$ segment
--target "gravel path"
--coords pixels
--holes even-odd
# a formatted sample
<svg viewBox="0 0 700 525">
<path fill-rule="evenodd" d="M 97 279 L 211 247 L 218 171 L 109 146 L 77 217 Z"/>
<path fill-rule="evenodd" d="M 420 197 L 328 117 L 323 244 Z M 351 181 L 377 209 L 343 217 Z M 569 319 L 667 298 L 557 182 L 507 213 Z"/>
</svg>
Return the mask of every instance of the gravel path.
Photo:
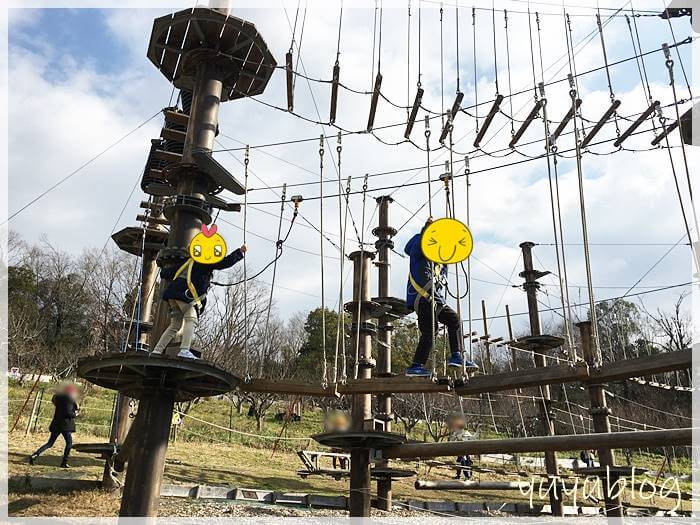
<svg viewBox="0 0 700 525">
<path fill-rule="evenodd" d="M 196 500 L 181 498 L 163 498 L 160 503 L 159 516 L 180 517 L 326 517 L 347 518 L 347 512 L 338 510 L 326 509 L 307 509 L 281 505 L 259 504 L 246 504 L 214 500 Z M 372 516 L 381 517 L 414 517 L 439 516 L 443 514 L 417 510 L 409 510 L 397 508 L 391 512 L 387 512 L 372 508 Z M 482 516 L 489 516 L 504 515 L 501 513 L 489 513 L 483 512 Z"/>
</svg>

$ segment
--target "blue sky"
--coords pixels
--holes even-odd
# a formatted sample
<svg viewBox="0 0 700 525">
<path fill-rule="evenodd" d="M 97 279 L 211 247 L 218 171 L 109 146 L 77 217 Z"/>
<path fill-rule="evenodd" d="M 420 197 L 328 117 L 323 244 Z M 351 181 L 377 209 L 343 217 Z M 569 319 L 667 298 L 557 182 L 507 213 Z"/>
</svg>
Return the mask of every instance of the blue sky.
<svg viewBox="0 0 700 525">
<path fill-rule="evenodd" d="M 168 9 L 41 9 L 10 16 L 10 213 L 169 103 L 171 86 L 145 58 L 152 18 L 168 14 Z M 658 151 L 584 156 L 585 185 L 592 243 L 593 273 L 599 298 L 617 295 L 633 284 L 670 246 L 629 246 L 625 243 L 674 243 L 684 234 L 666 152 Z M 549 203 L 546 165 L 538 161 L 472 176 L 472 227 L 476 241 L 474 278 L 502 284 L 474 283 L 473 296 L 475 308 L 484 297 L 492 312 L 501 313 L 506 301 L 514 312 L 524 308 L 523 296 L 505 282 L 518 260 L 518 243 L 529 239 L 543 244 L 535 250 L 542 266 L 555 271 Z M 149 139 L 158 135 L 160 120 L 156 119 L 9 224 L 31 241 L 45 234 L 51 242 L 73 254 L 104 243 L 143 165 Z M 248 99 L 222 105 L 218 150 L 319 135 L 323 129 Z M 280 264 L 278 307 L 284 316 L 319 303 L 318 258 L 304 252 L 319 252 L 319 235 L 302 221 L 290 235 L 289 248 Z M 278 198 L 263 186 L 318 180 L 318 144 L 310 143 L 253 150 L 250 201 L 264 203 Z M 417 24 L 415 6 L 412 19 L 411 68 L 407 87 L 406 9 L 385 10 L 382 58 L 383 94 L 402 105 L 415 94 L 417 55 Z M 363 174 L 423 165 L 427 155 L 407 144 L 389 148 L 366 134 L 343 138 L 343 176 L 352 175 L 358 190 Z M 341 79 L 356 89 L 371 90 L 373 9 L 345 9 L 341 47 Z M 301 55 L 309 77 L 329 79 L 335 56 L 338 12 L 336 6 L 309 11 Z M 512 91 L 532 86 L 528 35 L 524 3 L 496 3 L 496 9 L 509 8 Z M 423 9 L 423 77 L 427 107 L 440 110 L 439 10 Z M 282 8 L 240 9 L 233 14 L 254 21 L 280 64 L 290 44 L 290 30 Z M 543 54 L 547 77 L 563 78 L 569 67 L 566 56 L 564 19 L 558 13 L 542 15 Z M 477 85 L 480 102 L 495 94 L 491 12 L 477 12 Z M 614 92 L 623 100 L 620 115 L 632 115 L 645 109 L 646 101 L 635 61 L 610 69 Z M 569 159 L 559 164 L 566 242 L 581 243 L 575 164 Z M 475 99 L 470 7 L 460 9 L 460 77 L 466 105 Z M 583 116 L 595 122 L 609 104 L 606 74 L 601 71 L 580 78 Z M 665 285 L 690 280 L 689 256 L 678 247 L 640 285 Z M 325 121 L 328 105 L 328 85 L 296 81 L 296 111 L 316 120 L 316 107 Z M 450 106 L 455 90 L 455 57 L 454 9 L 444 9 L 444 105 Z M 634 56 L 626 19 L 617 17 L 604 28 L 609 62 Z M 338 123 L 348 129 L 361 129 L 367 120 L 368 97 L 341 92 Z M 658 53 L 644 58 L 653 96 L 666 104 L 672 101 L 662 54 Z M 667 23 L 655 17 L 636 19 L 644 51 L 672 41 Z M 400 225 L 425 201 L 426 189 L 422 186 L 397 191 L 392 219 Z M 255 234 L 272 239 L 276 236 L 278 204 L 259 204 L 249 211 Z M 541 142 L 501 158 L 475 155 L 470 164 L 476 171 L 541 153 Z M 574 58 L 577 72 L 603 65 L 599 38 L 596 33 Z M 559 120 L 568 108 L 568 86 L 563 82 L 547 87 L 550 119 Z M 596 28 L 591 9 L 572 9 L 573 42 L 582 42 Z M 510 137 L 509 120 L 499 115 L 483 144 L 489 153 L 505 147 Z M 502 10 L 496 14 L 500 92 L 509 93 Z M 337 301 L 338 252 L 327 242 L 326 246 L 327 303 Z M 474 135 L 474 120 L 460 114 L 454 125 L 458 151 L 470 150 Z M 272 257 L 275 243 L 251 237 L 250 268 L 263 267 Z M 582 248 L 570 245 L 567 250 L 571 284 L 585 285 Z M 284 75 L 277 71 L 261 101 L 285 106 Z M 376 127 L 402 121 L 406 113 L 380 101 Z M 425 172 L 412 172 L 371 179 L 371 188 L 425 178 Z M 241 151 L 219 152 L 216 157 L 240 178 Z M 329 238 L 338 239 L 337 208 L 328 200 L 325 217 Z M 532 91 L 512 99 L 516 118 L 522 119 L 532 105 Z M 393 276 L 394 295 L 403 295 L 404 261 L 395 258 Z M 133 224 L 141 194 L 135 192 L 118 227 Z M 395 239 L 399 249 L 424 218 L 420 213 Z M 311 223 L 319 224 L 319 201 L 309 201 L 301 209 Z M 233 246 L 241 239 L 240 229 L 222 222 L 221 228 Z M 326 177 L 336 178 L 334 138 L 326 162 Z M 679 40 L 691 34 L 688 19 L 672 22 Z M 377 133 L 386 142 L 401 141 L 401 127 Z M 674 300 L 676 292 L 649 297 L 650 304 L 662 306 Z M 458 214 L 464 215 L 464 180 L 458 184 Z M 676 60 L 679 97 L 689 95 Z M 647 149 L 650 136 L 630 141 L 630 148 Z M 361 195 L 350 202 L 357 221 L 362 215 Z M 92 226 L 78 237 L 74 234 L 76 220 Z M 690 69 L 690 46 L 682 47 L 683 63 Z M 418 122 L 413 139 L 422 144 L 424 127 Z M 541 136 L 541 122 L 528 133 L 529 141 Z M 556 304 L 556 280 L 551 281 L 549 300 Z M 462 156 L 455 156 L 455 173 L 463 172 Z M 317 186 L 301 189 L 308 197 L 319 194 Z M 226 220 L 240 227 L 241 216 L 226 216 Z M 444 153 L 434 152 L 431 162 L 446 160 Z M 375 220 L 371 198 L 365 218 Z M 610 153 L 610 146 L 599 146 L 594 153 Z M 41 157 L 32 148 L 36 142 L 43 144 Z M 615 135 L 613 126 L 606 126 L 605 138 Z M 573 288 L 572 301 L 578 302 L 579 288 Z M 327 183 L 326 193 L 335 192 L 335 183 Z M 349 230 L 348 246 L 358 244 Z M 673 150 L 679 170 L 681 152 Z M 559 147 L 571 147 L 569 135 Z M 540 6 L 543 14 L 559 9 Z M 287 9 L 293 19 L 296 3 Z M 33 108 L 29 116 L 19 108 Z M 337 131 L 326 127 L 329 137 Z"/>
</svg>

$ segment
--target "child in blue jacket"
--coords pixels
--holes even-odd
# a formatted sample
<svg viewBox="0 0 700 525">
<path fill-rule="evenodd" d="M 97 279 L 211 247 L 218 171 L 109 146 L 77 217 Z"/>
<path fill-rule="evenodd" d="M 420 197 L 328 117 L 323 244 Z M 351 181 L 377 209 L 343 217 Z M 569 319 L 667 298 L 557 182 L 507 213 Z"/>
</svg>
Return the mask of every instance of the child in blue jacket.
<svg viewBox="0 0 700 525">
<path fill-rule="evenodd" d="M 430 376 L 431 372 L 425 368 L 440 323 L 446 325 L 451 356 L 448 362 L 449 367 L 465 367 L 473 370 L 479 367 L 469 360 L 463 362 L 461 321 L 457 313 L 446 303 L 443 283 L 447 277 L 447 267 L 430 262 L 423 254 L 420 241 L 422 233 L 432 222 L 431 217 L 420 232 L 412 237 L 405 246 L 404 251 L 410 258 L 406 303 L 408 308 L 416 312 L 420 335 L 412 365 L 406 371 L 406 376 Z"/>
</svg>

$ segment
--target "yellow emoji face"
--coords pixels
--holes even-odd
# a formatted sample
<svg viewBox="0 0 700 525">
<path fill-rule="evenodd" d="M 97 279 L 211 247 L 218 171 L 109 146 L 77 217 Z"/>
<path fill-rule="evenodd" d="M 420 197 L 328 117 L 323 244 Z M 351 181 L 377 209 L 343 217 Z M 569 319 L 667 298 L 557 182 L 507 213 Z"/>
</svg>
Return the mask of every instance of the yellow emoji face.
<svg viewBox="0 0 700 525">
<path fill-rule="evenodd" d="M 193 238 L 189 246 L 189 253 L 191 258 L 196 262 L 202 264 L 214 264 L 219 262 L 226 256 L 227 250 L 225 241 L 221 235 L 217 233 L 217 225 L 209 227 L 202 223 L 202 231 Z"/>
<path fill-rule="evenodd" d="M 473 239 L 468 227 L 458 220 L 449 218 L 443 218 L 435 221 L 426 227 L 421 237 L 421 249 L 426 259 L 439 264 L 454 264 L 463 261 L 469 257 L 473 248 Z"/>
</svg>

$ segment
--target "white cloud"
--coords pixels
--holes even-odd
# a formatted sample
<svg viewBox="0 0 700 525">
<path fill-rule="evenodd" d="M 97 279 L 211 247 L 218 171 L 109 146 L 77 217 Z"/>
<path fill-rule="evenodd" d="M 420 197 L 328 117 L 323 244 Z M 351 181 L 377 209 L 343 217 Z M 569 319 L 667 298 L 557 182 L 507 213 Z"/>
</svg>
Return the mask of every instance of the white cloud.
<svg viewBox="0 0 700 525">
<path fill-rule="evenodd" d="M 60 81 L 47 78 L 44 69 L 48 56 L 62 56 L 59 41 L 40 51 L 12 48 L 10 76 L 10 208 L 11 212 L 167 104 L 172 88 L 144 56 L 153 17 L 168 11 L 114 10 L 107 15 L 107 26 L 126 47 L 129 67 L 112 74 L 99 74 L 79 60 L 63 55 L 66 73 Z M 659 150 L 646 153 L 621 152 L 612 156 L 585 155 L 583 165 L 594 280 L 601 285 L 632 285 L 669 247 L 602 246 L 598 243 L 673 243 L 684 233 L 667 155 Z M 474 261 L 472 300 L 477 318 L 480 298 L 485 298 L 490 313 L 502 314 L 506 302 L 513 312 L 525 311 L 522 291 L 477 281 L 504 282 L 519 258 L 518 244 L 523 241 L 553 242 L 546 162 L 540 160 L 489 171 L 483 170 L 526 158 L 518 152 L 499 158 L 481 155 L 472 157 L 471 213 L 477 256 L 485 265 Z M 102 246 L 143 164 L 150 137 L 158 135 L 158 118 L 14 220 L 10 225 L 31 240 L 46 231 L 50 240 L 77 254 L 86 245 Z M 220 142 L 227 147 L 241 147 L 223 134 L 253 145 L 319 135 L 320 128 L 248 99 L 222 105 Z M 414 98 L 417 70 L 417 10 L 413 11 L 411 75 L 406 87 L 406 9 L 385 11 L 382 44 L 383 93 L 398 105 Z M 251 151 L 250 187 L 318 181 L 318 142 L 311 142 Z M 342 178 L 352 175 L 354 190 L 361 189 L 363 174 L 424 165 L 428 155 L 408 144 L 389 148 L 365 134 L 343 137 Z M 341 46 L 341 81 L 356 89 L 371 90 L 373 10 L 346 9 Z M 320 295 L 319 258 L 288 248 L 279 263 L 277 298 L 283 314 L 316 306 Z M 302 46 L 302 58 L 310 77 L 329 79 L 335 58 L 338 12 L 334 8 L 308 12 Z M 533 104 L 529 38 L 525 15 L 514 13 L 509 18 L 512 90 L 530 89 L 512 100 L 517 119 L 523 119 Z M 438 11 L 425 8 L 421 50 L 426 107 L 441 107 Z M 290 44 L 290 29 L 280 8 L 234 11 L 235 15 L 254 21 L 280 64 Z M 559 179 L 565 239 L 567 243 L 581 243 L 577 172 L 573 160 L 560 163 Z M 479 101 L 490 100 L 494 94 L 490 12 L 479 10 L 477 24 Z M 642 111 L 646 103 L 634 62 L 613 69 L 614 89 L 623 103 L 620 114 L 629 115 Z M 610 103 L 603 71 L 580 80 L 583 116 L 595 122 Z M 296 79 L 295 108 L 300 113 L 316 120 L 316 106 L 323 120 L 327 119 L 330 85 L 311 82 L 315 105 L 305 79 Z M 461 85 L 468 105 L 474 100 L 470 8 L 460 10 Z M 687 252 L 680 246 L 643 283 L 664 285 L 690 280 Z M 367 123 L 369 96 L 340 92 L 338 123 L 347 129 L 362 129 Z M 542 16 L 544 67 L 566 54 L 562 17 Z M 377 187 L 425 180 L 426 172 L 409 172 L 369 178 L 365 241 L 370 242 Z M 391 221 L 400 226 L 428 198 L 424 184 L 396 190 Z M 455 87 L 454 12 L 445 9 L 444 105 L 451 105 Z M 248 222 L 251 232 L 275 240 L 279 204 L 258 204 L 267 214 L 250 208 Z M 632 55 L 624 19 L 616 19 L 606 27 L 606 43 L 614 60 Z M 667 105 L 671 100 L 660 53 L 646 57 L 653 93 Z M 562 81 L 547 88 L 549 119 L 559 120 L 569 107 L 568 84 Z M 312 252 L 319 252 L 319 234 L 299 218 L 288 244 Z M 510 123 L 498 115 L 482 146 L 491 153 L 506 147 L 510 137 Z M 250 235 L 250 268 L 260 268 L 272 259 L 275 245 Z M 586 285 L 581 245 L 566 248 L 569 282 Z M 460 113 L 455 125 L 456 151 L 472 150 L 474 120 Z M 595 37 L 576 57 L 577 71 L 602 65 L 599 40 Z M 508 91 L 502 15 L 496 22 L 500 91 Z M 286 106 L 284 74 L 278 71 L 260 100 Z M 405 111 L 381 100 L 375 127 L 404 121 Z M 336 243 L 339 229 L 336 198 L 324 201 L 325 230 Z M 328 304 L 338 295 L 339 261 L 330 258 L 325 265 Z M 540 141 L 518 150 L 533 157 L 542 153 L 542 125 L 538 120 L 520 142 Z M 392 270 L 393 295 L 404 295 L 406 261 L 395 255 Z M 553 247 L 537 246 L 538 267 L 557 271 Z M 572 23 L 576 42 L 595 28 L 594 18 L 574 17 Z M 398 252 L 427 215 L 422 211 L 395 239 Z M 306 200 L 300 211 L 312 224 L 320 224 L 320 201 Z M 324 155 L 324 177 L 335 180 L 335 138 Z M 649 30 L 654 21 L 640 18 L 645 50 L 661 44 Z M 465 217 L 465 179 L 455 180 L 458 216 Z M 216 157 L 240 178 L 243 167 L 227 153 L 218 153 Z M 249 194 L 250 202 L 276 201 L 278 196 L 262 188 Z M 376 132 L 388 142 L 402 141 L 403 126 Z M 220 228 L 234 246 L 241 240 L 241 230 L 221 222 Z M 298 192 L 309 198 L 319 194 L 317 184 L 290 188 L 287 197 Z M 351 206 L 358 228 L 362 219 L 362 195 L 352 195 Z M 137 191 L 120 225 L 132 224 L 140 196 Z M 416 123 L 412 138 L 423 147 L 423 121 Z M 561 60 L 545 77 L 564 66 L 554 77 L 563 78 L 569 67 Z M 650 138 L 632 138 L 627 145 L 647 148 Z M 680 151 L 673 150 L 678 173 L 684 183 Z M 358 246 L 352 226 L 347 231 L 348 248 Z M 434 198 L 435 214 L 444 209 L 444 195 Z M 463 173 L 462 154 L 455 156 L 455 173 Z M 598 154 L 613 151 L 608 144 L 590 148 Z M 562 136 L 560 149 L 571 148 L 571 135 Z M 433 163 L 447 159 L 443 151 L 430 154 Z M 614 137 L 614 128 L 608 125 L 600 139 Z M 433 140 L 440 130 L 438 118 L 431 123 Z M 491 332 L 504 333 L 504 324 L 495 321 Z M 326 242 L 325 254 L 337 257 L 337 250 Z M 229 213 L 226 219 L 241 226 L 241 217 Z M 549 286 L 551 304 L 556 305 L 557 289 Z M 327 183 L 323 191 L 336 194 L 337 184 Z M 617 294 L 618 290 L 598 290 L 599 297 Z M 539 55 L 536 47 L 536 75 L 539 80 Z M 517 265 L 512 282 L 520 283 Z M 481 106 L 478 113 L 483 117 L 489 106 Z M 513 10 L 523 11 L 524 5 L 514 3 Z M 231 153 L 240 161 L 241 150 Z M 501 109 L 510 113 L 509 101 Z M 672 295 L 659 296 L 659 304 Z"/>
</svg>

